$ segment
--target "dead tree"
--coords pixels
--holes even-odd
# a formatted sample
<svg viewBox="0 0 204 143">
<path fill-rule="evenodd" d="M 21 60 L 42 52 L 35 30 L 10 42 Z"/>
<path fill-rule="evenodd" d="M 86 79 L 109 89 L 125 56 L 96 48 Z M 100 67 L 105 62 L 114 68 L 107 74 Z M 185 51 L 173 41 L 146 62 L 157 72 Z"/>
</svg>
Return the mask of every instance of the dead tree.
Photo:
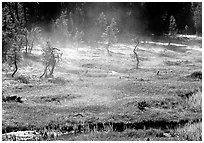
<svg viewBox="0 0 204 143">
<path fill-rule="evenodd" d="M 20 51 L 21 50 L 23 46 L 23 42 L 24 36 L 22 35 L 18 35 L 14 38 L 16 39 L 13 39 L 13 43 L 9 51 L 8 50 L 8 55 L 7 55 L 9 60 L 8 61 L 10 65 L 14 65 L 15 70 L 14 71 L 11 76 L 14 77 L 14 76 L 18 69 L 18 64 L 21 60 L 21 56 Z"/>
<path fill-rule="evenodd" d="M 43 73 L 40 77 L 41 79 L 44 75 L 46 79 L 47 76 L 47 73 L 48 65 L 46 65 Z"/>
<path fill-rule="evenodd" d="M 45 48 L 43 50 L 43 63 L 45 67 L 44 71 L 42 75 L 40 77 L 41 79 L 44 75 L 45 78 L 52 77 L 53 77 L 54 69 L 57 63 L 58 61 L 59 63 L 59 57 L 60 52 L 55 52 L 57 51 L 55 50 L 60 51 L 59 49 L 52 47 L 50 43 L 48 41 L 47 44 Z M 48 72 L 49 69 L 49 74 Z"/>
<path fill-rule="evenodd" d="M 37 41 L 39 41 L 41 36 L 41 29 L 38 27 L 34 27 L 36 28 L 32 28 L 29 32 L 29 30 L 25 29 L 26 37 L 26 51 L 25 49 L 26 55 L 29 51 L 30 55 Z"/>
<path fill-rule="evenodd" d="M 134 39 L 134 41 L 136 44 L 133 50 L 133 52 L 137 61 L 136 67 L 138 70 L 139 63 L 139 59 L 138 55 L 136 51 L 137 50 L 137 46 L 138 46 L 140 42 L 138 38 Z"/>
<path fill-rule="evenodd" d="M 62 57 L 63 53 L 60 49 L 56 48 L 53 48 L 53 52 L 54 52 L 55 59 L 57 59 L 57 62 L 62 61 Z"/>
<path fill-rule="evenodd" d="M 12 76 L 13 78 L 18 69 L 17 62 L 17 61 L 18 60 L 14 60 L 14 64 L 15 68 L 14 73 L 13 71 Z M 16 59 L 16 55 L 15 54 L 15 59 Z"/>
</svg>

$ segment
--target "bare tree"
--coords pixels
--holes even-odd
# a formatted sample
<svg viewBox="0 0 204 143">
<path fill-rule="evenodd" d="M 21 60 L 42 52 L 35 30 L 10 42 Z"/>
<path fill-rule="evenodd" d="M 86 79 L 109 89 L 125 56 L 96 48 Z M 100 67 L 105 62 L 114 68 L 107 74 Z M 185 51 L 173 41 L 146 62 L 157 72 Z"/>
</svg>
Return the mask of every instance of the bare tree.
<svg viewBox="0 0 204 143">
<path fill-rule="evenodd" d="M 139 58 L 139 57 L 136 51 L 138 46 L 140 43 L 140 42 L 139 38 L 135 38 L 134 41 L 135 45 L 136 44 L 133 50 L 133 52 L 137 61 L 136 66 L 137 70 L 139 66 L 139 61 L 140 63 Z"/>
<path fill-rule="evenodd" d="M 54 70 L 56 66 L 57 62 L 61 61 L 60 60 L 60 56 L 62 55 L 62 52 L 58 52 L 56 51 L 61 51 L 57 48 L 52 47 L 51 43 L 47 41 L 46 45 L 47 46 L 43 47 L 42 51 L 43 49 L 43 55 L 42 53 L 43 59 L 43 65 L 45 66 L 44 71 L 42 75 L 40 77 L 41 79 L 44 75 L 45 78 L 52 77 L 53 77 Z"/>
<path fill-rule="evenodd" d="M 40 40 L 41 35 L 41 31 L 40 27 L 34 27 L 36 28 L 32 28 L 29 32 L 29 30 L 25 29 L 26 33 L 25 32 L 26 38 L 26 50 L 25 48 L 26 55 L 29 51 L 30 55 L 32 51 L 35 43 Z"/>
</svg>

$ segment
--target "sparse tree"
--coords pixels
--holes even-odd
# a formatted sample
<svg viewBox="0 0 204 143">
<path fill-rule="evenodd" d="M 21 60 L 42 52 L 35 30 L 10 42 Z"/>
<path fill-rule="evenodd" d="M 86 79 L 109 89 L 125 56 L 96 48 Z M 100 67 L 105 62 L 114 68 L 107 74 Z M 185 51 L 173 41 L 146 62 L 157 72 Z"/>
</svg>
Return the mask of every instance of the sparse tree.
<svg viewBox="0 0 204 143">
<path fill-rule="evenodd" d="M 117 42 L 117 34 L 119 31 L 117 28 L 117 24 L 114 18 L 112 18 L 110 25 L 108 25 L 105 29 L 104 34 L 103 32 L 102 37 L 106 45 L 105 46 L 108 53 L 110 55 L 109 47 L 115 43 Z"/>
<path fill-rule="evenodd" d="M 170 19 L 169 28 L 169 34 L 170 40 L 168 45 L 170 45 L 172 39 L 174 39 L 178 31 L 177 27 L 176 20 L 173 15 L 172 17 L 171 15 Z"/>
</svg>

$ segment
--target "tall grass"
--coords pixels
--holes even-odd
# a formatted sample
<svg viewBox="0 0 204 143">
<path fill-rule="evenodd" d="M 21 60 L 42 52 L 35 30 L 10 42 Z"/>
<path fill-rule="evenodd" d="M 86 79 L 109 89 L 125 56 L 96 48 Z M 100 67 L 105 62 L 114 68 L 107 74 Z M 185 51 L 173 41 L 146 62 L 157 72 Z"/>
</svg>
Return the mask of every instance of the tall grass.
<svg viewBox="0 0 204 143">
<path fill-rule="evenodd" d="M 182 128 L 178 128 L 177 131 L 176 131 L 179 136 L 182 137 L 187 140 L 194 141 L 202 141 L 202 122 L 197 123 L 191 124 L 190 123 L 186 125 Z"/>
<path fill-rule="evenodd" d="M 188 104 L 186 104 L 188 109 L 192 110 L 196 112 L 202 111 L 202 93 L 203 92 L 199 91 L 193 94 L 193 95 L 188 98 L 186 102 Z"/>
<path fill-rule="evenodd" d="M 176 132 L 179 136 L 180 137 L 184 138 L 186 140 L 197 141 L 201 141 L 202 139 L 202 123 L 201 121 L 197 123 L 189 123 L 184 126 L 185 127 L 179 128 L 177 129 Z M 203 91 L 199 90 L 198 91 L 193 94 L 193 95 L 186 99 L 185 105 L 187 109 L 195 112 L 202 112 L 202 92 Z"/>
</svg>

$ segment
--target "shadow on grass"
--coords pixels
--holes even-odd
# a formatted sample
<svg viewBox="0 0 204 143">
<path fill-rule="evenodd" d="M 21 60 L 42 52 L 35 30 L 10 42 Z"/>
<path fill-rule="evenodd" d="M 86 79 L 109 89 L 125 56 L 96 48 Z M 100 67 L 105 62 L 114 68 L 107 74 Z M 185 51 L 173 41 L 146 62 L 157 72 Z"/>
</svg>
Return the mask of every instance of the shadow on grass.
<svg viewBox="0 0 204 143">
<path fill-rule="evenodd" d="M 23 57 L 24 59 L 28 59 L 36 62 L 42 62 L 41 57 L 41 55 L 31 54 L 24 54 Z"/>
<path fill-rule="evenodd" d="M 181 53 L 184 53 L 188 51 L 188 50 L 187 48 L 186 50 L 187 46 L 183 46 L 169 45 L 164 45 L 164 49 L 165 48 L 168 50 Z"/>
</svg>

